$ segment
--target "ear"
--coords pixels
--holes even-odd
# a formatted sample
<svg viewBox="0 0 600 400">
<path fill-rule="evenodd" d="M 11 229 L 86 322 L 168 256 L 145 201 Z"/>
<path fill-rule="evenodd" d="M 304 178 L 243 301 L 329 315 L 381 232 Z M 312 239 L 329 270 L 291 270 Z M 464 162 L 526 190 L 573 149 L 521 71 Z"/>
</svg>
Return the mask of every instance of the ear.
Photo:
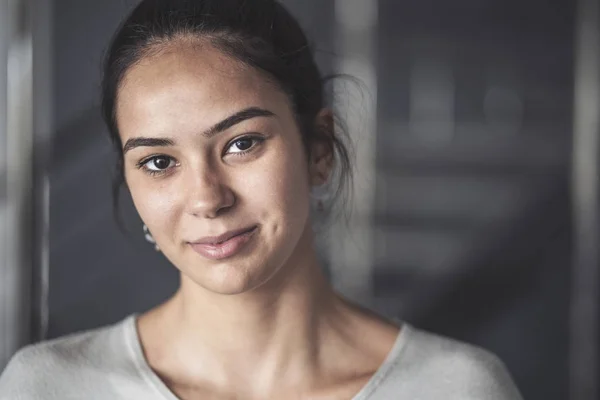
<svg viewBox="0 0 600 400">
<path fill-rule="evenodd" d="M 327 182 L 332 171 L 334 159 L 334 149 L 333 145 L 334 131 L 334 118 L 333 111 L 329 109 L 323 109 L 318 114 L 315 121 L 315 125 L 319 133 L 311 145 L 310 152 L 310 170 L 311 186 L 321 186 Z"/>
</svg>

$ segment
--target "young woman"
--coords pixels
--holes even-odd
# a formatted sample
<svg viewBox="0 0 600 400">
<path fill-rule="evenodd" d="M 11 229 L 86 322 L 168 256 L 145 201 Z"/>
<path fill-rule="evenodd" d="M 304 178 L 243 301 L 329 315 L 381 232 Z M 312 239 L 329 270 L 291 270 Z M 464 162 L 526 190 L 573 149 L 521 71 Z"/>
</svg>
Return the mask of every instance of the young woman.
<svg viewBox="0 0 600 400">
<path fill-rule="evenodd" d="M 345 301 L 332 290 L 318 264 L 311 221 L 311 190 L 327 184 L 339 194 L 332 172 L 337 167 L 342 182 L 348 178 L 350 164 L 333 113 L 324 103 L 323 82 L 301 28 L 284 7 L 274 0 L 143 0 L 118 30 L 106 59 L 103 92 L 103 113 L 119 159 L 118 169 L 140 215 L 160 250 L 181 273 L 181 285 L 171 299 L 142 315 L 134 315 L 115 325 L 24 348 L 15 356 L 0 379 L 0 399 L 172 400 L 179 399 L 334 399 L 338 400 L 437 399 L 517 399 L 521 398 L 502 364 L 492 355 L 480 349 L 420 331 L 406 324 L 396 325 Z"/>
</svg>

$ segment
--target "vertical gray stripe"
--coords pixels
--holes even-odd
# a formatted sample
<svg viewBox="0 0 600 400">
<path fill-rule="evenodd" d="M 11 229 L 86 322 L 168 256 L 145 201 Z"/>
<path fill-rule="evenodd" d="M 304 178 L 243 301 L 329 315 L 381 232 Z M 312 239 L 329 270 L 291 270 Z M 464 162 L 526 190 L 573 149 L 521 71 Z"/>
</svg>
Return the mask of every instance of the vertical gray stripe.
<svg viewBox="0 0 600 400">
<path fill-rule="evenodd" d="M 6 167 L 6 138 L 7 134 L 6 130 L 7 126 L 6 118 L 7 104 L 7 65 L 9 34 L 8 0 L 0 0 L 0 181 L 0 282 L 0 371 L 4 367 L 11 352 L 8 334 L 9 326 L 9 310 L 12 305 L 10 302 L 8 285 L 9 281 L 5 242 L 6 236 Z"/>
<path fill-rule="evenodd" d="M 2 231 L 2 244 L 0 264 L 0 304 L 0 335 L 3 339 L 0 351 L 0 362 L 4 365 L 10 356 L 30 339 L 31 225 L 32 143 L 32 46 L 29 16 L 30 5 L 29 1 L 10 0 L 3 2 L 4 29 L 2 33 L 3 53 L 6 81 L 3 92 L 3 112 L 2 125 L 6 155 L 1 166 L 6 177 L 5 194 L 1 205 L 2 223 L 0 227 Z"/>
<path fill-rule="evenodd" d="M 570 336 L 570 394 L 572 400 L 594 400 L 598 398 L 598 310 L 599 260 L 598 247 L 599 243 L 598 208 L 598 163 L 600 116 L 600 35 L 598 19 L 600 16 L 598 0 L 580 0 L 577 21 L 575 71 L 573 167 L 572 174 L 573 205 L 575 248 L 572 285 Z"/>
<path fill-rule="evenodd" d="M 372 215 L 374 206 L 376 170 L 375 165 L 377 102 L 376 54 L 378 19 L 378 0 L 336 0 L 335 5 L 336 27 L 336 52 L 340 54 L 335 68 L 336 72 L 349 75 L 359 80 L 360 87 L 353 82 L 341 80 L 336 83 L 335 94 L 336 110 L 345 121 L 354 147 L 354 173 L 353 188 L 347 222 L 342 218 L 332 227 L 330 252 L 331 272 L 332 281 L 337 290 L 356 301 L 367 303 L 372 299 L 373 253 L 373 238 Z"/>
<path fill-rule="evenodd" d="M 32 12 L 33 61 L 33 138 L 34 156 L 33 171 L 33 215 L 35 219 L 33 226 L 33 240 L 34 248 L 32 254 L 33 258 L 32 315 L 32 339 L 36 341 L 44 339 L 47 331 L 49 314 L 48 294 L 49 290 L 49 208 L 50 192 L 48 170 L 52 139 L 55 130 L 53 122 L 52 111 L 53 76 L 52 71 L 53 62 L 52 51 L 52 25 L 53 18 L 52 7 L 53 1 L 45 0 L 32 0 L 34 7 Z"/>
</svg>

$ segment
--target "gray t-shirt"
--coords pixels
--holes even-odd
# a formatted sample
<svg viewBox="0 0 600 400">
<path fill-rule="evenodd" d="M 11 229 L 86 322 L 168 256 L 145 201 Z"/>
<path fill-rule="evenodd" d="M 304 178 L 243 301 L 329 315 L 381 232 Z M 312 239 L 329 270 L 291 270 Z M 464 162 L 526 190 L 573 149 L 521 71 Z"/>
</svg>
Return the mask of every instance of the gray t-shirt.
<svg viewBox="0 0 600 400">
<path fill-rule="evenodd" d="M 16 354 L 0 377 L 0 400 L 174 400 L 178 399 L 151 369 L 145 359 L 136 329 L 135 318 L 133 314 L 118 324 L 26 347 Z M 479 348 L 418 330 L 405 323 L 392 349 L 384 362 L 372 378 L 352 400 L 389 400 L 393 399 L 412 400 L 509 400 L 522 399 L 502 363 L 493 355 Z"/>
</svg>

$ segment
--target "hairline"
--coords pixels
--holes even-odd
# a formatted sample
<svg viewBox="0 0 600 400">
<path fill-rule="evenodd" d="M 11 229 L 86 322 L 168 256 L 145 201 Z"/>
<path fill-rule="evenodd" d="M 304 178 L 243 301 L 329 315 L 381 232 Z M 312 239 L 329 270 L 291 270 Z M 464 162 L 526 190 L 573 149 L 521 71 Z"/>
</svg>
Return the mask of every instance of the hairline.
<svg viewBox="0 0 600 400">
<path fill-rule="evenodd" d="M 145 61 L 160 57 L 167 54 L 179 51 L 196 51 L 204 46 L 208 46 L 233 62 L 237 67 L 244 68 L 250 68 L 255 71 L 264 79 L 276 89 L 282 91 L 288 100 L 290 106 L 295 119 L 299 117 L 293 95 L 288 92 L 269 72 L 255 66 L 250 63 L 243 60 L 219 46 L 219 39 L 223 43 L 227 42 L 226 31 L 211 33 L 199 33 L 190 31 L 188 32 L 179 32 L 171 37 L 154 37 L 141 46 L 138 57 L 124 69 L 115 90 L 113 112 L 113 116 L 115 127 L 119 134 L 118 121 L 118 105 L 122 88 L 126 85 L 128 76 L 131 70 L 138 66 Z M 298 128 L 302 129 L 297 119 Z"/>
</svg>

